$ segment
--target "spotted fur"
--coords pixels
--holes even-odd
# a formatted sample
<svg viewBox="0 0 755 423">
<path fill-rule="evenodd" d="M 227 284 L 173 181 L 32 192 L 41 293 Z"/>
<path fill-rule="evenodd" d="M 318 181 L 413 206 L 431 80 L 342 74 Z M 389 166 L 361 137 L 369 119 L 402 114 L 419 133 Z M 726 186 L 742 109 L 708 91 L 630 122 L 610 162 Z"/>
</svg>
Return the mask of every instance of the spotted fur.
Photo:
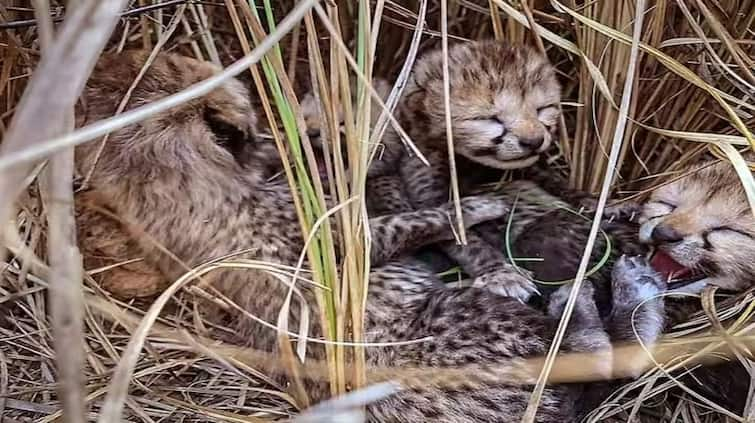
<svg viewBox="0 0 755 423">
<path fill-rule="evenodd" d="M 120 228 L 152 269 L 170 281 L 185 272 L 184 265 L 193 266 L 234 252 L 245 251 L 244 257 L 287 265 L 295 265 L 303 244 L 289 187 L 264 178 L 266 159 L 257 149 L 255 119 L 245 88 L 232 79 L 210 94 L 112 133 L 93 169 L 99 148 L 96 143 L 81 145 L 76 150 L 77 166 L 84 172 L 91 171 L 92 192 L 125 222 Z M 371 274 L 366 316 L 367 341 L 406 341 L 432 335 L 432 341 L 402 347 L 368 348 L 368 364 L 411 365 L 445 367 L 471 363 L 494 364 L 503 359 L 541 355 L 548 349 L 556 319 L 517 301 L 482 289 L 449 289 L 440 284 L 434 273 L 414 261 L 388 261 L 394 252 L 375 259 L 379 264 Z M 531 389 L 488 378 L 483 388 L 474 391 L 431 384 L 406 391 L 367 407 L 370 421 L 405 422 L 430 419 L 442 422 L 477 422 L 519 419 L 526 404 Z M 264 271 L 220 269 L 203 277 L 247 312 L 268 321 L 275 321 L 289 288 Z M 82 124 L 111 115 L 130 81 L 136 75 L 145 57 L 142 53 L 107 57 L 99 64 L 83 96 Z M 132 107 L 178 91 L 219 71 L 213 65 L 168 54 L 159 56 L 134 92 Z M 389 238 L 396 233 L 416 233 L 433 242 L 448 232 L 448 204 L 370 222 L 371 227 L 384 229 L 373 234 L 387 243 L 402 243 Z M 572 400 L 575 387 L 558 386 L 547 389 L 536 421 L 559 422 L 572 420 L 576 412 Z M 228 312 L 211 316 L 237 325 L 239 340 L 262 350 L 276 350 L 277 333 L 237 314 Z M 466 197 L 463 204 L 471 224 L 502 217 L 509 209 L 506 201 L 496 196 Z M 584 341 L 600 335 L 603 329 L 588 316 L 571 326 L 563 344 L 567 350 L 584 350 Z M 292 307 L 291 330 L 296 330 L 302 300 L 314 306 L 312 291 L 302 284 Z M 594 310 L 590 294 L 577 310 Z M 328 391 L 312 388 L 311 395 L 319 401 Z M 322 358 L 322 350 L 312 346 L 307 354 Z M 617 277 L 617 283 L 636 283 L 632 277 Z M 310 334 L 317 336 L 322 332 L 315 322 Z M 605 348 L 602 344 L 586 346 L 589 350 Z M 639 303 L 641 297 L 620 304 Z M 627 289 L 631 294 L 644 291 Z"/>
<path fill-rule="evenodd" d="M 210 95 L 118 132 L 111 137 L 99 156 L 100 143 L 91 143 L 77 149 L 79 173 L 92 175 L 93 190 L 80 193 L 76 200 L 80 224 L 78 236 L 85 251 L 85 267 L 92 269 L 146 257 L 159 258 L 156 267 L 144 260 L 119 266 L 102 273 L 103 287 L 120 297 L 129 298 L 154 295 L 187 269 L 163 252 L 163 247 L 172 246 L 171 252 L 192 266 L 212 257 L 234 252 L 250 241 L 233 239 L 234 226 L 249 226 L 251 233 L 259 234 L 271 232 L 296 220 L 287 186 L 275 181 L 268 183 L 266 178 L 279 162 L 276 151 L 256 137 L 256 116 L 251 108 L 247 91 L 238 81 L 232 80 Z M 381 264 L 400 251 L 410 251 L 425 243 L 453 239 L 454 233 L 449 222 L 456 212 L 452 206 L 439 207 L 373 218 L 372 263 Z M 133 52 L 127 55 L 102 57 L 78 108 L 79 125 L 110 116 L 124 92 L 124 81 L 134 79 L 146 57 L 143 52 Z M 163 55 L 155 62 L 135 90 L 128 107 L 135 107 L 177 91 L 218 71 L 213 65 L 174 55 Z M 504 214 L 508 206 L 500 199 L 476 197 L 465 199 L 464 214 L 471 216 L 470 225 Z M 262 256 L 274 256 L 285 251 L 288 257 L 297 257 L 301 249 L 298 233 L 292 230 L 290 236 L 276 238 L 260 245 Z M 192 233 L 181 233 L 172 229 L 183 219 L 192 218 Z M 259 208 L 245 207 L 242 202 L 259 200 Z M 152 215 L 157 208 L 174 210 L 161 216 Z M 218 245 L 198 241 L 214 239 Z M 219 220 L 218 216 L 225 216 L 232 221 Z M 138 247 L 133 238 L 143 239 Z M 195 179 L 194 172 L 205 177 Z M 229 242 L 219 246 L 221 240 Z"/>
<path fill-rule="evenodd" d="M 89 265 L 106 255 L 111 259 L 144 258 L 137 268 L 134 264 L 119 268 L 115 278 L 103 277 L 107 288 L 122 296 L 152 295 L 194 266 L 232 253 L 250 251 L 242 256 L 295 266 L 303 246 L 293 202 L 287 185 L 264 178 L 270 157 L 267 147 L 259 149 L 256 137 L 255 118 L 246 89 L 233 79 L 206 96 L 113 133 L 100 153 L 99 143 L 84 144 L 76 149 L 77 168 L 83 174 L 91 173 L 90 190 L 79 195 L 77 201 L 81 246 Z M 373 232 L 372 264 L 378 266 L 404 250 L 430 242 L 454 238 L 450 222 L 455 212 L 453 206 L 444 206 L 379 217 L 370 221 Z M 84 92 L 78 113 L 80 125 L 110 116 L 127 88 L 123 81 L 133 80 L 147 57 L 144 53 L 130 53 L 116 56 L 105 56 L 98 64 Z M 274 277 L 261 271 L 223 269 L 205 276 L 204 280 L 212 284 L 240 306 L 256 316 L 273 323 L 289 289 Z M 219 69 L 210 64 L 179 56 L 167 54 L 158 56 L 134 91 L 129 108 L 158 99 L 215 74 Z M 464 198 L 463 211 L 473 224 L 505 215 L 509 208 L 501 198 L 479 196 Z M 239 315 L 220 316 L 239 327 L 239 335 L 261 349 L 274 349 L 277 336 L 275 332 Z M 401 309 L 405 287 L 401 291 L 387 290 L 380 298 L 396 310 Z M 371 286 L 379 290 L 384 272 L 376 271 Z M 296 329 L 299 305 L 294 301 L 291 326 Z M 302 288 L 303 298 L 313 308 L 312 292 Z M 425 284 L 407 272 L 405 284 Z M 316 326 L 311 333 L 318 335 Z"/>
</svg>

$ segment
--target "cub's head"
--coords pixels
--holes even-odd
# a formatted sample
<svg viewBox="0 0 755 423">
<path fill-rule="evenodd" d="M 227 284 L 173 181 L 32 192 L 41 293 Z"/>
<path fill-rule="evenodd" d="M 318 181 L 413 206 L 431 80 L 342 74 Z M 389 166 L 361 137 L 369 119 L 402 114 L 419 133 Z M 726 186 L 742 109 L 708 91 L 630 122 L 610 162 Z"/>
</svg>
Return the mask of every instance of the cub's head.
<svg viewBox="0 0 755 423">
<path fill-rule="evenodd" d="M 493 168 L 506 169 L 526 167 L 537 161 L 538 154 L 549 147 L 559 119 L 560 88 L 554 69 L 544 57 L 529 47 L 513 46 L 498 41 L 482 41 L 456 45 L 449 49 L 448 59 L 450 91 L 450 105 L 455 152 L 471 160 Z M 400 115 L 401 123 L 415 142 L 442 148 L 446 145 L 446 131 L 443 83 L 443 56 L 441 51 L 434 51 L 419 59 L 405 92 Z"/>
<path fill-rule="evenodd" d="M 687 283 L 706 278 L 707 282 L 732 290 L 744 289 L 755 283 L 755 221 L 740 180 L 729 162 L 721 162 L 706 167 L 655 190 L 644 206 L 641 218 L 640 240 L 657 246 L 652 262 L 656 270 L 679 283 Z"/>
<path fill-rule="evenodd" d="M 93 186 L 106 186 L 128 179 L 134 183 L 160 181 L 185 184 L 188 178 L 200 185 L 203 180 L 209 185 L 225 181 L 232 183 L 241 175 L 246 178 L 261 172 L 258 168 L 260 150 L 256 138 L 256 118 L 251 105 L 248 91 L 237 80 L 229 80 L 214 91 L 112 133 L 100 153 L 100 141 L 95 141 L 79 146 L 76 151 L 77 164 L 81 173 L 87 173 L 94 166 L 92 182 Z M 77 115 L 79 126 L 112 116 L 145 62 L 148 55 L 143 52 L 129 52 L 121 54 L 103 56 L 97 65 L 80 100 Z M 131 94 L 126 110 L 144 105 L 178 92 L 219 72 L 219 68 L 209 63 L 173 54 L 162 54 L 157 56 Z"/>
</svg>

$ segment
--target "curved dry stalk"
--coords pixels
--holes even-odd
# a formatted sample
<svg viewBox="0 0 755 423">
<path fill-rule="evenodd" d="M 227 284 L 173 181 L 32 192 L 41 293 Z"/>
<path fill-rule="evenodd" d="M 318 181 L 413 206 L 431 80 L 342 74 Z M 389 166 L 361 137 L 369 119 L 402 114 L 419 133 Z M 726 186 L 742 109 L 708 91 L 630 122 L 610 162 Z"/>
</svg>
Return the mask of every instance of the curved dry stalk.
<svg viewBox="0 0 755 423">
<path fill-rule="evenodd" d="M 700 0 L 696 0 L 696 5 L 710 25 L 710 26 L 731 53 L 732 57 L 751 84 L 755 84 L 755 77 L 751 69 L 755 66 L 755 62 L 745 53 L 739 47 L 731 35 L 726 30 L 721 23 L 704 3 Z"/>
<path fill-rule="evenodd" d="M 723 415 L 736 421 L 745 422 L 744 418 L 720 406 L 709 399 L 693 390 L 679 379 L 687 373 L 676 375 L 671 374 L 679 368 L 691 368 L 696 364 L 702 362 L 700 357 L 706 357 L 717 352 L 722 348 L 727 347 L 724 355 L 728 357 L 743 358 L 740 353 L 733 345 L 747 350 L 749 346 L 748 342 L 743 342 L 738 339 L 738 334 L 747 334 L 752 331 L 753 325 L 737 330 L 737 324 L 732 324 L 727 330 L 720 322 L 720 316 L 716 314 L 713 296 L 716 288 L 708 287 L 702 295 L 703 308 L 707 316 L 709 324 L 715 329 L 711 343 L 703 348 L 693 349 L 686 353 L 680 351 L 676 357 L 664 357 L 662 350 L 657 355 L 647 346 L 640 342 L 639 347 L 643 349 L 652 364 L 654 371 L 659 375 L 663 376 L 669 380 L 667 388 L 678 387 L 690 397 Z M 683 343 L 675 342 L 669 343 L 669 348 L 681 347 Z M 641 403 L 638 398 L 633 409 L 639 407 Z M 660 296 L 673 296 L 674 294 L 665 293 Z M 644 379 L 641 383 L 648 383 Z"/>
<path fill-rule="evenodd" d="M 388 114 L 392 115 L 402 94 L 412 70 L 418 51 L 424 27 L 426 23 L 425 18 L 427 10 L 427 0 L 420 0 L 416 23 L 412 37 L 404 63 L 394 83 L 394 85 L 385 103 L 387 109 L 382 111 L 375 125 L 370 141 L 370 145 L 375 145 L 382 139 L 388 124 Z M 377 147 L 374 152 L 378 151 Z"/>
<path fill-rule="evenodd" d="M 339 33 L 328 19 L 328 17 L 324 10 L 319 5 L 314 8 L 321 19 L 323 25 L 334 39 L 338 48 L 343 51 L 344 57 L 349 65 L 355 73 L 361 83 L 363 83 L 373 100 L 383 111 L 387 111 L 387 106 L 380 96 L 371 86 L 360 70 L 358 65 L 350 53 L 345 43 L 338 35 Z M 429 165 L 426 159 L 419 149 L 414 144 L 395 118 L 391 114 L 387 112 L 386 116 L 399 136 L 401 140 L 425 165 Z M 0 169 L 2 169 L 1 162 L 0 163 Z"/>
<path fill-rule="evenodd" d="M 739 152 L 730 144 L 720 142 L 715 144 L 719 148 L 724 152 L 734 167 L 741 181 L 751 208 L 752 213 L 755 214 L 755 182 L 753 182 L 752 172 L 747 163 Z"/>
<path fill-rule="evenodd" d="M 677 0 L 677 5 L 687 20 L 690 26 L 702 42 L 704 46 L 716 64 L 718 69 L 729 78 L 732 78 L 737 82 L 731 81 L 733 85 L 739 84 L 743 92 L 755 91 L 755 85 L 753 85 L 735 72 L 726 65 L 721 57 L 713 48 L 709 42 L 701 26 L 695 20 L 685 2 Z M 745 75 L 749 74 L 747 67 L 744 67 Z M 739 56 L 734 53 L 731 57 L 738 58 Z M 701 9 L 706 9 L 703 4 Z"/>
<path fill-rule="evenodd" d="M 677 61 L 659 50 L 639 41 L 638 47 L 655 58 L 666 67 L 673 72 L 696 86 L 706 91 L 722 108 L 730 119 L 732 124 L 747 140 L 755 149 L 755 137 L 727 101 L 730 101 L 738 105 L 750 108 L 755 107 L 747 102 L 725 93 L 710 85 L 694 72 Z M 557 9 L 568 14 L 578 21 L 603 34 L 626 44 L 633 44 L 634 40 L 623 33 L 584 16 L 565 6 L 557 0 L 549 0 Z"/>
<path fill-rule="evenodd" d="M 509 384 L 533 384 L 543 366 L 545 357 L 534 357 L 529 359 L 507 360 L 486 366 L 468 365 L 451 368 L 423 367 L 373 367 L 368 370 L 369 383 L 397 382 L 406 387 L 436 386 L 445 387 L 483 383 L 487 381 L 500 381 L 504 376 Z M 622 378 L 635 374 L 639 369 L 645 371 L 656 369 L 663 363 L 675 363 L 665 368 L 669 373 L 683 368 L 701 365 L 713 365 L 733 355 L 729 349 L 723 349 L 725 342 L 719 334 L 704 337 L 686 336 L 665 343 L 652 346 L 641 346 L 636 344 L 616 345 L 613 350 L 615 359 L 611 377 Z M 268 352 L 221 343 L 211 339 L 180 331 L 161 323 L 156 323 L 146 330 L 146 335 L 175 342 L 162 344 L 165 349 L 195 348 L 200 345 L 228 362 L 238 362 L 271 372 L 287 374 L 286 366 L 281 366 L 281 358 Z M 604 355 L 592 353 L 567 353 L 558 357 L 550 377 L 550 383 L 578 383 L 604 380 Z M 141 319 L 132 312 L 127 311 L 104 299 L 87 295 L 86 302 L 98 315 L 117 321 L 132 332 Z M 305 377 L 317 381 L 326 381 L 328 376 L 328 364 L 322 361 L 309 360 L 303 367 Z M 749 327 L 737 331 L 733 336 L 745 347 L 752 348 L 755 343 L 755 339 L 746 335 L 754 329 Z M 207 352 L 195 351 L 201 355 Z M 721 354 L 712 355 L 715 350 Z"/>
</svg>

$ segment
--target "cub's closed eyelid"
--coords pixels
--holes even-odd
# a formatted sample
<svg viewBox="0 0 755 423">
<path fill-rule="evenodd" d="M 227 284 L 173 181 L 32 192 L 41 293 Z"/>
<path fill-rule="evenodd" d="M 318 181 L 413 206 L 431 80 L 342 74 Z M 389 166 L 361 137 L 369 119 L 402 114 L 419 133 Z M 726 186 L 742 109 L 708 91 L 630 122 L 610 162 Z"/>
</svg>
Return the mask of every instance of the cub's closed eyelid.
<svg viewBox="0 0 755 423">
<path fill-rule="evenodd" d="M 647 204 L 658 204 L 671 208 L 672 210 L 677 208 L 677 206 L 671 203 L 665 201 L 659 200 L 652 200 Z"/>
<path fill-rule="evenodd" d="M 645 207 L 654 206 L 652 205 L 665 207 L 669 210 L 658 210 L 654 208 L 646 209 L 645 213 L 649 213 L 656 212 L 651 215 L 647 216 L 648 219 L 653 219 L 665 216 L 673 212 L 676 208 L 676 206 L 670 203 L 663 201 L 655 200 L 651 200 L 646 203 Z"/>
<path fill-rule="evenodd" d="M 742 231 L 738 229 L 727 226 L 720 226 L 712 228 L 708 232 L 708 234 L 714 232 L 725 232 L 723 231 L 733 232 L 753 239 L 753 235 L 749 233 Z"/>
<path fill-rule="evenodd" d="M 551 104 L 544 106 L 538 108 L 537 111 L 539 113 L 548 109 L 555 108 L 559 107 L 558 106 L 558 104 L 554 103 L 555 104 Z"/>
</svg>

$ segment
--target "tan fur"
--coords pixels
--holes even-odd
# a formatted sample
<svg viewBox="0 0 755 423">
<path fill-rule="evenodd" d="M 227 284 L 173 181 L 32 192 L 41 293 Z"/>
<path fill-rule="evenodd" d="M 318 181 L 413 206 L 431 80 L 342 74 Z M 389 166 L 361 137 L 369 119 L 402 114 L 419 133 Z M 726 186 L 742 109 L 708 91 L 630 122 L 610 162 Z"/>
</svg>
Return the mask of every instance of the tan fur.
<svg viewBox="0 0 755 423">
<path fill-rule="evenodd" d="M 731 290 L 748 289 L 755 281 L 755 218 L 750 208 L 741 182 L 730 163 L 723 162 L 711 165 L 655 190 L 644 206 L 641 218 L 642 227 L 640 233 L 641 240 L 655 244 L 675 260 L 686 267 L 703 271 L 707 277 L 706 282 Z M 679 239 L 671 241 L 657 239 L 658 230 L 670 231 Z"/>
<path fill-rule="evenodd" d="M 162 150 L 160 139 L 178 136 L 190 140 L 204 131 L 203 113 L 208 109 L 223 115 L 222 120 L 236 124 L 249 133 L 253 133 L 256 116 L 243 108 L 249 108 L 249 99 L 238 94 L 245 91 L 239 82 L 232 80 L 226 84 L 226 89 L 217 91 L 207 99 L 196 100 L 110 138 L 109 144 L 129 143 L 133 145 L 128 156 L 112 157 L 119 149 L 105 148 L 101 160 L 95 161 L 100 142 L 89 143 L 76 150 L 80 174 L 89 174 L 94 163 L 93 181 L 98 181 L 104 177 L 116 179 L 120 177 L 112 166 L 127 166 L 129 183 L 155 183 L 157 179 L 166 176 L 159 168 L 150 166 L 150 160 L 162 160 L 162 154 L 170 158 L 182 152 Z M 145 257 L 144 251 L 139 250 L 134 240 L 140 238 L 139 228 L 129 228 L 129 222 L 124 222 L 116 216 L 121 211 L 112 209 L 114 205 L 105 189 L 77 194 L 76 207 L 79 222 L 87 222 L 79 225 L 78 236 L 84 257 L 85 269 L 89 270 Z M 111 116 L 121 100 L 127 86 L 135 77 L 147 56 L 145 52 L 134 52 L 130 61 L 114 56 L 104 56 L 94 69 L 97 77 L 88 85 L 77 110 L 78 124 Z M 129 103 L 129 109 L 152 100 L 146 93 L 156 98 L 175 92 L 191 83 L 204 79 L 217 72 L 217 68 L 209 63 L 187 62 L 177 56 L 167 56 L 155 62 Z M 151 296 L 161 291 L 168 283 L 166 276 L 150 263 L 142 261 L 113 268 L 96 277 L 105 289 L 118 297 L 127 298 Z M 170 198 L 161 198 L 157 189 L 155 201 L 174 201 Z M 167 122 L 180 119 L 184 125 L 174 126 Z M 178 167 L 183 162 L 177 155 L 174 161 Z M 146 251 L 154 251 L 157 247 L 150 245 Z M 121 184 L 127 181 L 119 180 L 113 183 Z M 204 108 L 206 100 L 210 109 Z M 234 107 L 239 102 L 243 107 Z"/>
<path fill-rule="evenodd" d="M 705 279 L 680 288 L 682 292 L 697 293 L 708 284 L 735 291 L 751 288 L 755 282 L 755 218 L 747 200 L 741 181 L 730 163 L 724 162 L 695 164 L 683 172 L 688 175 L 654 190 L 644 205 L 640 220 L 641 224 L 640 240 L 654 245 L 685 267 L 702 271 Z M 700 368 L 682 378 L 682 383 L 737 414 L 746 413 L 747 392 L 750 387 L 749 373 L 739 361 L 735 360 L 720 365 Z M 678 298 L 670 297 L 666 309 L 670 327 L 688 320 L 691 315 L 702 312 L 699 299 L 686 297 Z M 666 233 L 666 237 L 657 235 L 659 230 Z"/>
<path fill-rule="evenodd" d="M 449 50 L 450 91 L 451 113 L 455 152 L 489 167 L 506 169 L 528 166 L 538 154 L 549 147 L 559 116 L 560 88 L 553 68 L 544 57 L 528 47 L 510 45 L 495 41 L 483 41 L 456 45 Z M 420 148 L 445 150 L 445 115 L 441 51 L 434 51 L 419 60 L 405 92 L 400 114 L 400 122 Z M 542 145 L 531 149 L 523 144 L 523 140 L 543 138 Z"/>
<path fill-rule="evenodd" d="M 77 237 L 84 260 L 84 269 L 88 271 L 99 270 L 93 277 L 99 286 L 116 297 L 124 300 L 155 295 L 163 290 L 168 284 L 167 278 L 156 268 L 144 261 L 138 246 L 135 242 L 136 236 L 112 214 L 112 210 L 106 210 L 107 205 L 94 191 L 77 193 L 75 200 L 76 216 L 78 223 Z"/>
<path fill-rule="evenodd" d="M 290 197 L 275 195 L 276 187 L 251 193 L 244 187 L 262 185 L 263 163 L 270 157 L 256 157 L 257 151 L 245 149 L 255 143 L 252 139 L 240 140 L 242 149 L 237 157 L 218 143 L 207 119 L 226 123 L 251 138 L 256 120 L 244 87 L 237 80 L 231 80 L 208 95 L 112 134 L 92 174 L 92 186 L 99 200 L 125 222 L 124 230 L 136 240 L 126 245 L 139 247 L 127 257 L 145 257 L 145 263 L 170 282 L 186 271 L 186 267 L 161 251 L 164 247 L 189 266 L 195 266 L 213 258 L 255 247 L 254 257 L 273 262 L 295 263 L 301 248 L 301 241 Z M 130 81 L 134 79 L 144 61 L 144 53 L 133 53 L 122 56 L 106 56 L 99 62 L 83 96 L 82 107 L 78 113 L 83 123 L 111 116 Z M 132 97 L 129 108 L 164 97 L 217 73 L 219 69 L 211 64 L 172 55 L 163 55 L 156 60 Z M 239 278 L 250 278 L 271 294 L 259 308 L 260 314 L 270 321 L 281 306 L 286 290 L 273 276 L 263 272 L 228 270 L 211 273 L 206 278 L 242 307 L 254 310 L 255 291 L 239 282 Z M 77 164 L 82 174 L 91 171 L 99 144 L 90 142 L 76 149 Z M 108 287 L 121 295 L 128 294 L 132 286 L 150 285 L 137 278 L 118 288 L 112 280 Z M 259 213 L 239 215 L 237 203 L 247 201 L 263 205 Z M 286 227 L 288 236 L 267 239 L 262 243 L 249 241 L 280 227 Z M 102 220 L 85 220 L 91 214 L 84 214 L 79 221 L 80 230 L 93 230 Z M 260 345 L 274 345 L 275 334 L 260 330 Z M 102 248 L 102 243 L 82 244 L 85 255 Z M 233 232 L 240 227 L 249 228 L 242 239 Z M 249 328 L 248 322 L 238 318 L 239 327 Z M 139 236 L 141 230 L 150 237 Z M 277 210 L 273 215 L 264 210 Z"/>
</svg>

